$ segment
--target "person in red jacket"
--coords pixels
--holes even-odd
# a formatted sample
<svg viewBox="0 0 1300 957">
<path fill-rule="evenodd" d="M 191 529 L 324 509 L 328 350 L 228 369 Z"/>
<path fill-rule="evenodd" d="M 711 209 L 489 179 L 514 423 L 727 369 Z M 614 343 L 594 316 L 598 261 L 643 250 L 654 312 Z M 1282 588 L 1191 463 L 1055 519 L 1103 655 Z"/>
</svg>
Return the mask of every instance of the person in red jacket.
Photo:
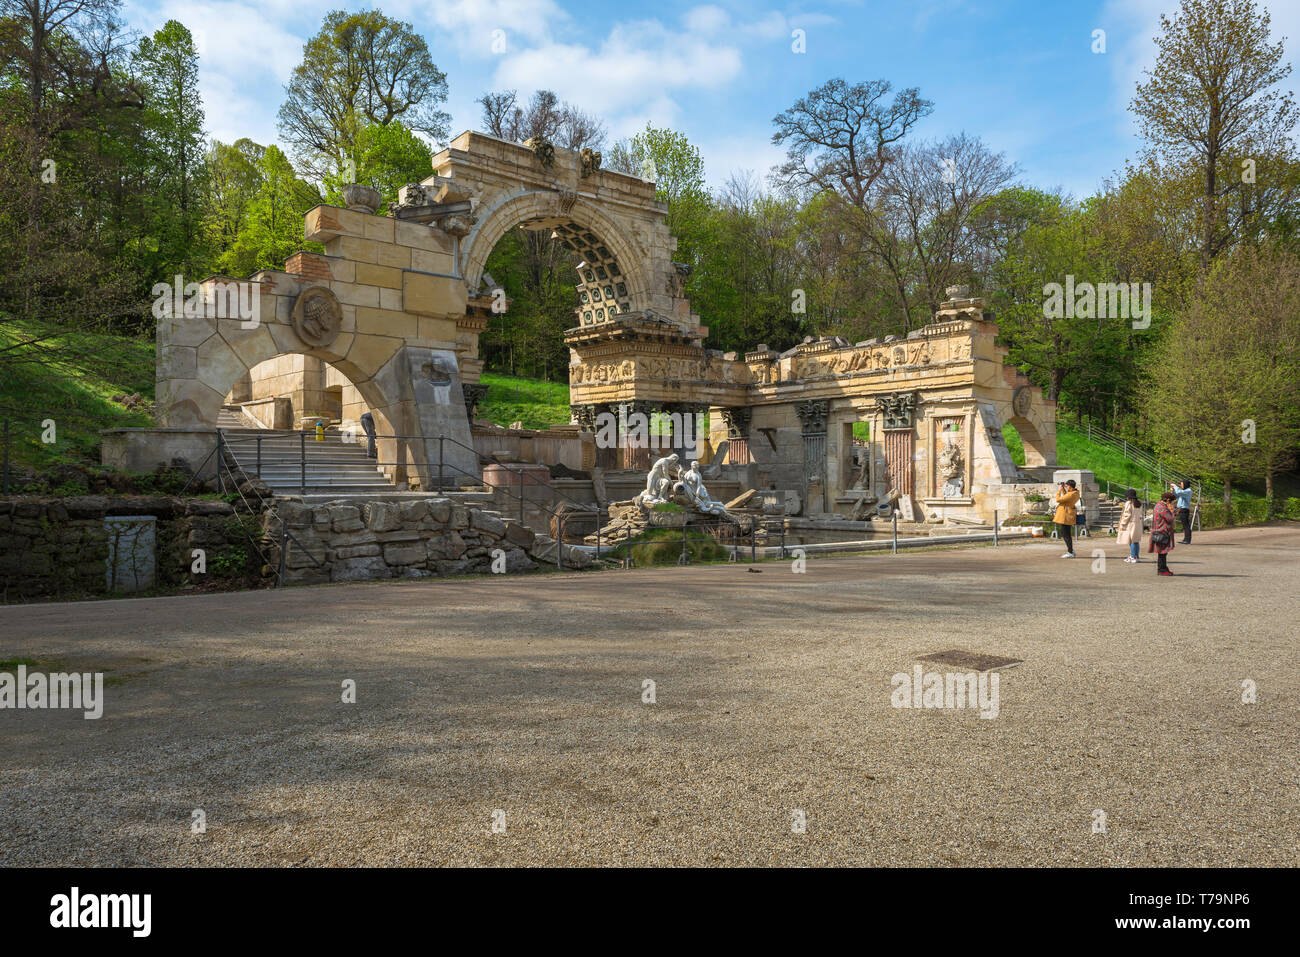
<svg viewBox="0 0 1300 957">
<path fill-rule="evenodd" d="M 1172 503 L 1177 499 L 1173 492 L 1167 491 L 1155 505 L 1152 517 L 1152 529 L 1149 542 L 1148 551 L 1155 551 L 1158 556 L 1157 570 L 1159 575 L 1166 576 L 1172 575 L 1167 564 L 1167 555 L 1174 547 L 1175 514 Z"/>
</svg>

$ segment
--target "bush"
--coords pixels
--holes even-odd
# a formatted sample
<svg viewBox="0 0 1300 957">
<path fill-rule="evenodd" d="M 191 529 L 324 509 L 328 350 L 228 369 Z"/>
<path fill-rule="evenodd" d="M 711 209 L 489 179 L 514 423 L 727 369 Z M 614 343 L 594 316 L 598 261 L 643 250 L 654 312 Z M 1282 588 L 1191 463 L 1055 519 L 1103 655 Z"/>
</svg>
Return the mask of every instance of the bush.
<svg viewBox="0 0 1300 957">
<path fill-rule="evenodd" d="M 682 532 L 677 529 L 649 529 L 634 542 L 620 545 L 613 554 L 620 559 L 629 555 L 638 566 L 677 565 L 682 555 Z M 711 536 L 698 531 L 688 530 L 686 534 L 686 549 L 690 562 L 702 562 L 727 560 L 729 551 Z"/>
</svg>

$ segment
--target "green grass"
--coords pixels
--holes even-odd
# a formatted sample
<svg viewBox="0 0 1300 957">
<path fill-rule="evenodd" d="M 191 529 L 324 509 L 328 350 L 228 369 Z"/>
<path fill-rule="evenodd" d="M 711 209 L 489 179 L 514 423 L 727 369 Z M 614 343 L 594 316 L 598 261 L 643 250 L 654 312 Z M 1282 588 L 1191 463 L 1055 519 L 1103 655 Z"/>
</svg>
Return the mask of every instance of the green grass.
<svg viewBox="0 0 1300 957">
<path fill-rule="evenodd" d="M 568 385 L 486 372 L 481 375 L 481 383 L 488 387 L 487 395 L 478 407 L 478 416 L 505 427 L 518 421 L 527 429 L 546 429 L 554 425 L 567 424 L 571 419 Z"/>
<path fill-rule="evenodd" d="M 114 393 L 139 393 L 147 400 L 153 399 L 155 358 L 153 340 L 128 338 L 102 333 L 62 330 L 52 325 L 21 321 L 0 315 L 0 418 L 9 421 L 11 464 L 40 468 L 59 463 L 99 463 L 100 429 L 154 425 L 149 414 L 133 412 L 112 401 Z M 54 443 L 43 443 L 44 419 L 54 419 Z M 23 344 L 45 336 L 40 343 Z"/>
</svg>

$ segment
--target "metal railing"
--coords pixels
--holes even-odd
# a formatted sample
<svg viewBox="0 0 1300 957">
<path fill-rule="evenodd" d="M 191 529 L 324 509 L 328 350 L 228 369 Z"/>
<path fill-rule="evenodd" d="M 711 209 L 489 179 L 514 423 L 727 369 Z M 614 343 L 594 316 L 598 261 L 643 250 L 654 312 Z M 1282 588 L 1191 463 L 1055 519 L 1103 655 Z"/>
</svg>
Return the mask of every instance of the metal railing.
<svg viewBox="0 0 1300 957">
<path fill-rule="evenodd" d="M 1156 476 L 1159 487 L 1163 490 L 1169 482 L 1179 482 L 1186 481 L 1198 491 L 1198 499 L 1221 490 L 1221 484 L 1201 479 L 1173 468 L 1155 456 L 1153 452 L 1095 426 L 1088 422 L 1086 433 L 1089 441 L 1118 452 L 1127 460 L 1135 463 L 1147 472 Z"/>
<path fill-rule="evenodd" d="M 326 431 L 321 437 L 315 430 L 259 430 L 257 434 L 229 434 L 223 429 L 218 429 L 218 446 L 245 448 L 252 445 L 252 473 L 261 476 L 266 466 L 264 451 L 267 442 L 297 438 L 296 456 L 278 457 L 280 466 L 297 464 L 299 493 L 304 495 L 311 486 L 309 476 L 314 469 L 319 476 L 321 471 L 348 465 L 370 465 L 378 472 L 384 469 L 412 468 L 411 456 L 405 454 L 388 462 L 377 455 L 373 458 L 365 451 L 372 437 L 364 435 L 351 442 L 346 433 Z M 481 454 L 472 446 L 446 435 L 431 436 L 376 433 L 373 437 L 377 446 L 380 441 L 396 441 L 400 450 L 422 445 L 427 450 L 435 440 L 438 446 L 436 471 L 431 461 L 428 466 L 436 492 L 461 488 L 460 477 L 472 477 L 475 486 L 484 486 L 481 476 L 452 465 L 446 458 L 448 447 L 462 450 L 479 460 Z M 515 475 L 518 493 L 511 496 L 520 500 L 522 517 L 523 504 L 527 501 L 524 490 L 526 486 L 545 488 L 551 497 L 562 499 L 580 508 L 591 508 L 590 504 L 574 498 L 532 475 L 528 470 L 500 461 L 494 456 L 486 456 L 493 464 Z M 357 445 L 365 457 L 360 459 L 354 454 L 332 456 L 330 449 L 318 449 L 313 445 L 319 437 L 337 439 L 345 445 Z M 510 492 L 502 485 L 487 485 L 488 490 Z M 328 491 L 328 482 L 320 487 Z"/>
</svg>

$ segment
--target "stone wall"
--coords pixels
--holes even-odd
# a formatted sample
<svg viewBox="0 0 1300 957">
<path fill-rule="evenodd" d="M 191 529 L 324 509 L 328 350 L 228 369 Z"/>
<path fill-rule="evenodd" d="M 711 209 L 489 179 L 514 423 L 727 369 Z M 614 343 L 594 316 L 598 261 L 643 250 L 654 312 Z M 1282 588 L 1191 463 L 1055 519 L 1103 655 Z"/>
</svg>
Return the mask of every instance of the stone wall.
<svg viewBox="0 0 1300 957">
<path fill-rule="evenodd" d="M 222 501 L 151 496 L 109 496 L 91 495 L 65 498 L 19 497 L 0 499 L 0 599 L 7 602 L 44 598 L 73 598 L 109 595 L 107 562 L 113 543 L 106 519 L 146 516 L 156 519 L 156 545 L 152 559 L 154 574 L 152 582 L 143 587 L 172 588 L 224 580 L 233 585 L 255 584 L 263 564 L 248 536 L 257 534 L 258 524 L 249 516 L 240 516 L 230 504 Z M 204 549 L 207 571 L 201 575 L 192 572 L 195 548 Z M 115 591 L 125 592 L 137 590 L 131 583 L 122 582 Z"/>
<path fill-rule="evenodd" d="M 396 578 L 417 578 L 491 572 L 496 549 L 506 574 L 535 569 L 541 563 L 555 565 L 554 541 L 536 535 L 530 528 L 493 511 L 466 506 L 440 496 L 399 502 L 341 499 L 316 506 L 292 501 L 278 501 L 276 512 L 296 541 L 290 541 L 286 550 L 286 583 L 311 583 Z M 272 544 L 271 561 L 279 563 L 280 520 L 267 515 L 263 527 Z M 587 563 L 583 552 L 565 547 L 565 567 L 581 567 Z"/>
</svg>

